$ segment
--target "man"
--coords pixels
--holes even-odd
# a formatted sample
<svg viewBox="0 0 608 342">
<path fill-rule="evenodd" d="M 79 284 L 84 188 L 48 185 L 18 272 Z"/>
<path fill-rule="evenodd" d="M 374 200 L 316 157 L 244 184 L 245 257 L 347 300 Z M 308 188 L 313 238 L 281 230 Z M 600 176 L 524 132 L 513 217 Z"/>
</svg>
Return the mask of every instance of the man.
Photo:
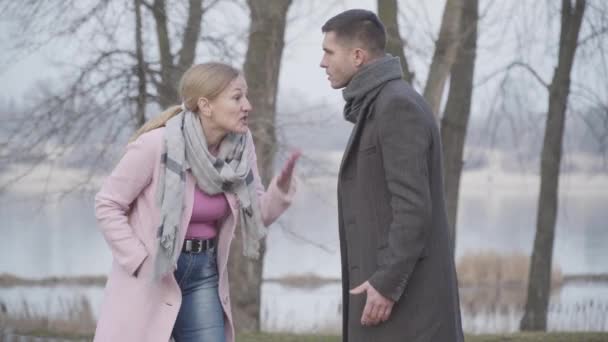
<svg viewBox="0 0 608 342">
<path fill-rule="evenodd" d="M 449 240 L 444 200 L 440 136 L 430 108 L 421 96 L 403 80 L 399 59 L 385 54 L 386 33 L 383 25 L 374 13 L 364 10 L 349 10 L 330 19 L 322 28 L 324 53 L 320 66 L 325 69 L 332 88 L 342 89 L 346 103 L 343 114 L 354 126 L 340 166 L 338 185 L 339 224 L 342 264 L 343 302 L 343 341 L 360 342 L 406 341 L 410 342 L 437 341 L 444 342 L 463 341 L 456 274 L 452 254 L 453 246 Z"/>
</svg>

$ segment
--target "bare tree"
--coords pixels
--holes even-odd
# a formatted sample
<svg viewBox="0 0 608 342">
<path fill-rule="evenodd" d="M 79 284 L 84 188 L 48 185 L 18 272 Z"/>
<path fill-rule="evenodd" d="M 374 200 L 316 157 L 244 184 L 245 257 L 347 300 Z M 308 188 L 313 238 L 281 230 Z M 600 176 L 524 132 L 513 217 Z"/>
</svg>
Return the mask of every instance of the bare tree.
<svg viewBox="0 0 608 342">
<path fill-rule="evenodd" d="M 404 53 L 404 42 L 399 32 L 398 13 L 399 13 L 397 1 L 395 0 L 378 0 L 377 3 L 379 17 L 385 26 L 387 34 L 387 44 L 386 48 L 387 52 L 400 58 L 404 76 L 404 80 L 411 84 L 414 78 L 414 74 L 410 69 Z"/>
<path fill-rule="evenodd" d="M 134 0 L 135 26 L 135 52 L 137 64 L 136 70 L 138 82 L 138 90 L 136 104 L 137 108 L 135 114 L 136 126 L 142 126 L 145 122 L 145 112 L 147 96 L 146 66 L 144 58 L 143 45 L 142 22 L 141 8 L 142 4 L 142 0 Z"/>
<path fill-rule="evenodd" d="M 162 107 L 179 103 L 177 95 L 177 82 L 185 70 L 193 63 L 197 48 L 202 42 L 213 46 L 222 53 L 228 50 L 229 42 L 202 35 L 201 28 L 203 14 L 217 4 L 217 0 L 207 2 L 204 8 L 202 0 L 191 0 L 186 4 L 180 2 L 172 3 L 173 16 L 168 15 L 166 0 L 134 0 L 129 2 L 106 1 L 75 7 L 72 0 L 58 0 L 51 2 L 0 2 L 3 10 L 1 16 L 17 21 L 22 25 L 15 49 L 22 51 L 34 50 L 52 41 L 75 41 L 82 38 L 78 61 L 65 61 L 74 72 L 66 74 L 63 86 L 35 90 L 42 95 L 31 99 L 28 117 L 14 117 L 12 133 L 2 137 L 0 144 L 8 151 L 0 156 L 0 161 L 10 163 L 28 163 L 19 173 L 0 184 L 0 191 L 37 170 L 39 166 L 72 153 L 73 146 L 81 146 L 74 152 L 89 155 L 80 162 L 89 168 L 88 175 L 71 189 L 80 189 L 82 185 L 88 183 L 109 147 L 113 145 L 118 137 L 124 137 L 146 120 L 146 107 L 155 103 Z M 80 131 L 87 126 L 92 132 Z M 146 30 L 151 24 L 155 30 Z M 85 146 L 92 151 L 83 151 Z"/>
<path fill-rule="evenodd" d="M 176 62 L 171 49 L 172 45 L 171 38 L 168 29 L 167 6 L 165 0 L 154 0 L 153 4 L 147 6 L 153 14 L 156 24 L 156 31 L 157 43 L 160 59 L 160 82 L 155 82 L 158 92 L 158 100 L 161 107 L 166 108 L 171 105 L 179 102 L 177 86 L 180 78 L 187 68 L 193 64 L 199 37 L 203 11 L 202 4 L 203 0 L 189 0 L 189 7 L 186 24 L 181 39 L 181 46 L 177 55 L 177 60 Z"/>
<path fill-rule="evenodd" d="M 260 172 L 263 183 L 267 185 L 272 176 L 276 143 L 275 121 L 276 115 L 276 100 L 278 85 L 278 80 L 283 50 L 287 13 L 292 0 L 247 0 L 251 15 L 249 42 L 243 69 L 248 80 L 249 92 L 248 96 L 253 105 L 252 119 L 250 127 L 255 142 Z M 250 260 L 242 255 L 242 236 L 239 229 L 232 245 L 232 250 L 229 269 L 234 315 L 238 330 L 260 330 L 260 305 L 263 265 L 265 253 L 265 246 L 263 242 L 259 260 Z"/>
<path fill-rule="evenodd" d="M 547 324 L 547 312 L 549 299 L 553 249 L 557 211 L 560 164 L 561 160 L 565 117 L 570 89 L 570 76 L 578 44 L 579 34 L 586 6 L 586 0 L 577 0 L 573 7 L 570 0 L 562 0 L 561 19 L 561 30 L 559 44 L 558 64 L 548 88 L 549 92 L 549 100 L 547 118 L 541 160 L 541 181 L 537 215 L 536 232 L 530 268 L 527 298 L 525 312 L 520 324 L 521 330 L 546 330 Z"/>
<path fill-rule="evenodd" d="M 447 212 L 451 238 L 455 246 L 457 210 L 458 206 L 458 199 L 463 162 L 463 152 L 471 108 L 475 64 L 477 44 L 477 31 L 479 16 L 479 9 L 478 0 L 467 0 L 464 4 L 459 35 L 464 38 L 464 42 L 459 46 L 456 60 L 451 69 L 449 93 L 445 110 L 441 123 L 441 129 L 443 148 L 444 172 Z"/>
<path fill-rule="evenodd" d="M 436 116 L 437 121 L 439 122 L 440 107 L 446 81 L 450 73 L 450 69 L 456 58 L 459 41 L 459 29 L 461 18 L 461 14 L 465 0 L 447 0 L 445 6 L 438 38 L 435 45 L 435 49 L 423 94 L 428 103 Z"/>
</svg>

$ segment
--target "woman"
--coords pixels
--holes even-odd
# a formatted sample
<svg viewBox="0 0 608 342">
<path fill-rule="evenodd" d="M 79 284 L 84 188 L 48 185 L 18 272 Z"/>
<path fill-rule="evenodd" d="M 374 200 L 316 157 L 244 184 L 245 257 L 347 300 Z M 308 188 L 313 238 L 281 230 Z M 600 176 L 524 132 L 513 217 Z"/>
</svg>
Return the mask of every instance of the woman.
<svg viewBox="0 0 608 342">
<path fill-rule="evenodd" d="M 292 153 L 280 175 L 274 178 L 265 192 L 261 184 L 256 164 L 256 155 L 247 121 L 251 106 L 247 98 L 247 84 L 239 71 L 220 63 L 208 63 L 193 66 L 183 75 L 180 85 L 181 106 L 172 107 L 140 129 L 127 147 L 125 154 L 96 196 L 96 216 L 104 236 L 112 251 L 114 262 L 108 279 L 95 337 L 95 341 L 168 341 L 172 336 L 177 342 L 188 341 L 207 342 L 234 341 L 234 329 L 230 306 L 227 264 L 230 246 L 238 223 L 243 235 L 243 254 L 257 258 L 259 242 L 268 226 L 288 207 L 295 190 L 292 174 L 299 152 Z"/>
</svg>

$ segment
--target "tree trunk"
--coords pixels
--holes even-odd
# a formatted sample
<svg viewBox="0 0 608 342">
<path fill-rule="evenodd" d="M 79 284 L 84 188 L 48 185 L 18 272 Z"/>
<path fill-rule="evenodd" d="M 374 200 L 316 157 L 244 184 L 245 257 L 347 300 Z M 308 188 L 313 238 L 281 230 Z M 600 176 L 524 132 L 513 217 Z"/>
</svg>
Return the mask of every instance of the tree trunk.
<svg viewBox="0 0 608 342">
<path fill-rule="evenodd" d="M 160 72 L 161 80 L 157 87 L 159 102 L 162 108 L 168 108 L 169 106 L 182 102 L 179 98 L 178 85 L 179 81 L 185 70 L 193 64 L 199 37 L 203 11 L 202 8 L 202 0 L 189 0 L 189 6 L 188 17 L 181 44 L 177 64 L 175 64 L 173 55 L 171 52 L 171 44 L 170 37 L 167 25 L 166 8 L 166 4 L 165 0 L 155 0 L 151 8 L 156 24 L 156 29 L 161 68 Z"/>
<path fill-rule="evenodd" d="M 263 182 L 266 186 L 273 175 L 273 164 L 276 147 L 275 122 L 276 100 L 280 67 L 284 42 L 284 36 L 287 12 L 292 0 L 247 0 L 251 13 L 251 23 L 248 47 L 243 69 L 248 83 L 248 95 L 253 107 L 250 124 L 250 129 L 253 135 L 257 153 L 259 170 Z M 260 258 L 256 260 L 250 260 L 242 255 L 242 237 L 239 229 L 233 242 L 229 269 L 231 289 L 231 295 L 233 299 L 233 312 L 238 331 L 260 330 L 260 305 L 263 265 L 265 244 L 263 242 Z"/>
<path fill-rule="evenodd" d="M 424 95 L 435 115 L 438 123 L 439 121 L 439 112 L 445 84 L 450 72 L 451 67 L 456 57 L 459 43 L 459 28 L 464 0 L 447 0 L 444 11 L 438 39 L 435 46 L 435 50 L 424 90 Z"/>
<path fill-rule="evenodd" d="M 135 124 L 136 130 L 145 123 L 145 112 L 147 92 L 146 71 L 146 67 L 143 54 L 142 24 L 141 13 L 141 0 L 134 0 L 135 12 L 136 25 L 135 30 L 135 42 L 137 65 L 138 89 L 135 118 Z"/>
<path fill-rule="evenodd" d="M 465 40 L 459 48 L 457 58 L 451 69 L 451 79 L 446 107 L 441 123 L 441 130 L 443 146 L 444 173 L 446 198 L 448 220 L 450 228 L 450 236 L 455 250 L 456 223 L 458 208 L 459 188 L 463 162 L 463 153 L 471 107 L 476 53 L 478 16 L 478 0 L 467 0 L 464 5 L 460 29 L 460 34 Z"/>
<path fill-rule="evenodd" d="M 570 0 L 562 0 L 561 28 L 559 50 L 558 64 L 549 88 L 549 105 L 541 158 L 541 180 L 536 227 L 536 235 L 531 259 L 527 298 L 524 315 L 520 324 L 521 330 L 547 330 L 547 311 L 551 286 L 550 281 L 552 265 L 552 259 L 558 201 L 559 176 L 565 120 L 570 84 L 570 76 L 578 42 L 578 37 L 586 4 L 586 0 L 577 0 L 573 9 Z"/>
<path fill-rule="evenodd" d="M 184 72 L 194 63 L 194 59 L 196 52 L 197 43 L 199 38 L 203 11 L 202 5 L 203 1 L 201 0 L 189 0 L 189 8 L 188 17 L 185 30 L 182 39 L 182 46 L 179 54 L 179 58 L 177 66 L 177 79 L 180 79 Z"/>
<path fill-rule="evenodd" d="M 404 43 L 399 33 L 398 14 L 398 5 L 396 0 L 378 0 L 377 3 L 379 17 L 385 26 L 387 34 L 387 42 L 386 51 L 391 54 L 400 58 L 403 70 L 404 78 L 410 84 L 413 82 L 414 74 L 409 68 L 404 52 Z"/>
<path fill-rule="evenodd" d="M 167 27 L 166 4 L 164 0 L 154 0 L 152 10 L 156 25 L 156 29 L 160 61 L 160 67 L 161 81 L 157 87 L 159 103 L 162 108 L 167 108 L 172 105 L 178 103 L 177 83 L 172 78 L 174 65 L 173 64 L 173 57 L 171 53 L 171 47 L 168 29 Z"/>
</svg>

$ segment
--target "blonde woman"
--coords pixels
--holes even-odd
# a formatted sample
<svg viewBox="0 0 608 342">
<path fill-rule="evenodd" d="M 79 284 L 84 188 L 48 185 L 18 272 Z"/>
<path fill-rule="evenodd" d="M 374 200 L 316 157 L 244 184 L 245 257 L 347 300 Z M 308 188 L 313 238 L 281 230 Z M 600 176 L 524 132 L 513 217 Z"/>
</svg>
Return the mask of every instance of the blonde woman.
<svg viewBox="0 0 608 342">
<path fill-rule="evenodd" d="M 231 312 L 227 265 L 231 242 L 238 226 L 243 232 L 243 254 L 254 258 L 258 256 L 259 240 L 265 235 L 265 230 L 289 205 L 295 191 L 293 171 L 300 152 L 293 152 L 279 175 L 272 180 L 265 192 L 259 178 L 253 141 L 248 128 L 248 117 L 252 108 L 247 98 L 247 85 L 242 73 L 222 63 L 208 63 L 193 66 L 185 72 L 180 83 L 181 106 L 172 107 L 140 129 L 127 147 L 126 152 L 96 196 L 96 216 L 102 232 L 112 252 L 113 260 L 94 341 L 168 341 L 171 337 L 176 341 L 219 342 L 234 341 L 234 326 Z"/>
</svg>

